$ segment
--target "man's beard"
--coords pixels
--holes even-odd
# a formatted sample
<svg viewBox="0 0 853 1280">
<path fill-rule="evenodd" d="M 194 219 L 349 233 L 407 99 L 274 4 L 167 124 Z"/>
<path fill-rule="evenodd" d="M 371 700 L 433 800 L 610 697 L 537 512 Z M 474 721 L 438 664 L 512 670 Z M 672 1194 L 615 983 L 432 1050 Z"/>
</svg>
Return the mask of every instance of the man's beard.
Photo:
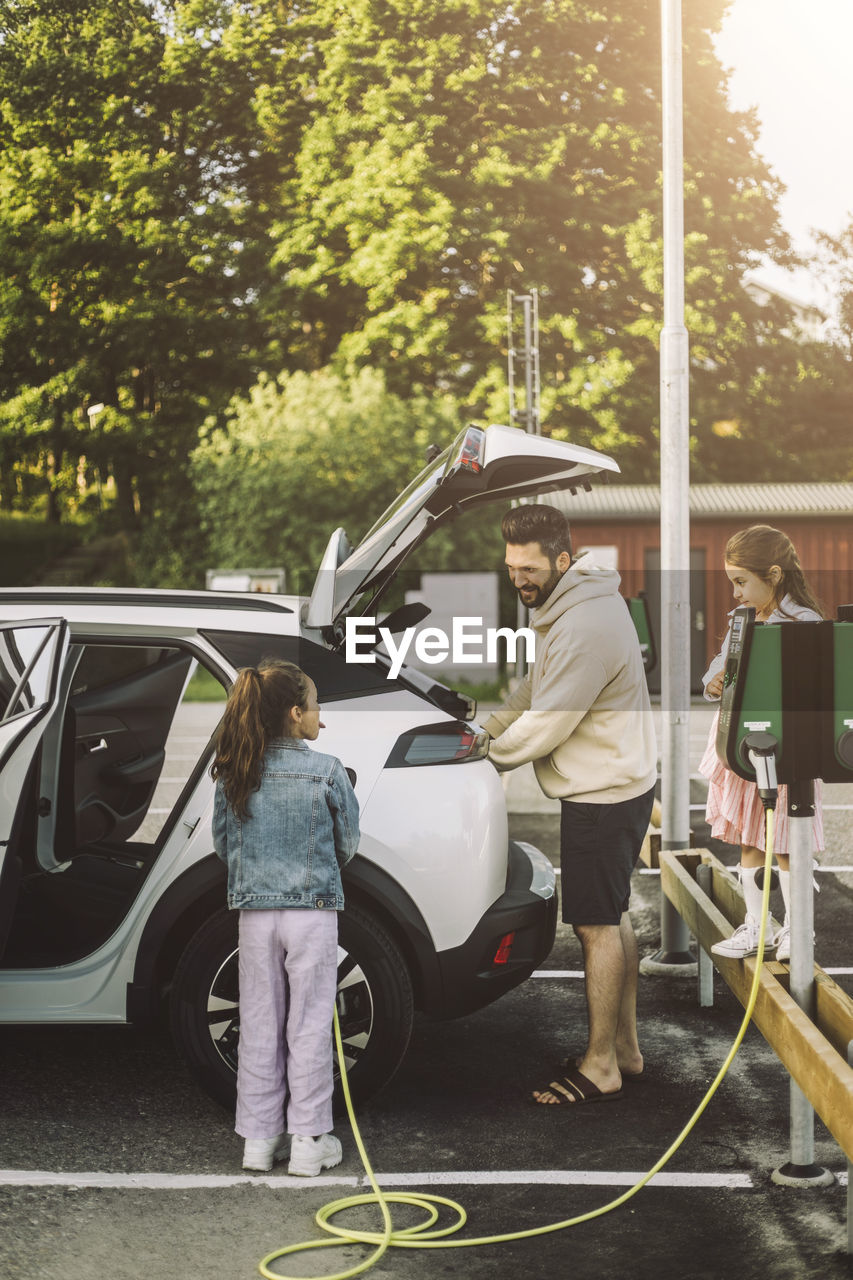
<svg viewBox="0 0 853 1280">
<path fill-rule="evenodd" d="M 553 569 L 544 583 L 540 586 L 533 588 L 526 599 L 523 593 L 524 588 L 516 588 L 519 598 L 524 606 L 531 609 L 539 608 L 549 597 L 563 575 L 557 569 Z"/>
</svg>

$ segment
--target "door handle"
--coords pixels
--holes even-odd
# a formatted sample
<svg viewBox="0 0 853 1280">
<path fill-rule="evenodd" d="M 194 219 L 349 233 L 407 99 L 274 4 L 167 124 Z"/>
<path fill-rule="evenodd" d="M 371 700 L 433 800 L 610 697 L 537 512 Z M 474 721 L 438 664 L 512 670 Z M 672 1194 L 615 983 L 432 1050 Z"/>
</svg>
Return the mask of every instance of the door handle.
<svg viewBox="0 0 853 1280">
<path fill-rule="evenodd" d="M 86 746 L 87 753 L 92 754 L 104 750 L 108 748 L 108 744 L 105 738 L 101 737 L 98 742 Z"/>
</svg>

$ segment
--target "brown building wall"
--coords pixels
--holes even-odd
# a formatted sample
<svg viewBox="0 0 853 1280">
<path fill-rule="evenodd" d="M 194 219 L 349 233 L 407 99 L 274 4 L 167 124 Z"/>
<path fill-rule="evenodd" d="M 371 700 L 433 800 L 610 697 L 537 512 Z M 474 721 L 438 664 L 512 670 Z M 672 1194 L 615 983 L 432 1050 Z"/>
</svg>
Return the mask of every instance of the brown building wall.
<svg viewBox="0 0 853 1280">
<path fill-rule="evenodd" d="M 746 521 L 741 517 L 691 517 L 691 549 L 693 562 L 704 558 L 704 584 L 699 584 L 695 571 L 691 591 L 695 624 L 700 634 L 704 634 L 705 665 L 718 649 L 726 630 L 728 613 L 734 605 L 730 585 L 723 570 L 725 544 L 731 535 L 751 523 L 766 522 L 784 530 L 793 541 L 812 589 L 825 605 L 827 617 L 835 617 L 839 604 L 853 604 L 853 517 L 777 517 L 756 513 L 754 520 Z M 656 519 L 621 522 L 571 520 L 574 548 L 609 546 L 617 547 L 617 565 L 623 580 L 622 589 L 625 595 L 635 595 L 641 590 L 648 590 L 649 553 L 660 550 L 660 522 Z M 702 607 L 697 595 L 705 599 L 701 619 L 695 616 Z"/>
</svg>

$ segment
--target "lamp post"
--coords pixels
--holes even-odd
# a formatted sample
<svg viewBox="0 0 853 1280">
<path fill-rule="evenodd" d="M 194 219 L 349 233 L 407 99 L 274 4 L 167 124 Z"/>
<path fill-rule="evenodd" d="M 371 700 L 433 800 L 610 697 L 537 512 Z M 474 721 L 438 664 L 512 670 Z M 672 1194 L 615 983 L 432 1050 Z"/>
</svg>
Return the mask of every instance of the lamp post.
<svg viewBox="0 0 853 1280">
<path fill-rule="evenodd" d="M 688 336 L 684 321 L 683 117 L 681 0 L 661 0 L 663 243 L 664 292 L 660 355 L 661 555 L 662 681 L 661 689 L 663 850 L 689 847 L 689 717 L 690 695 L 689 487 Z M 689 930 L 663 893 L 661 897 L 661 950 L 651 958 L 653 966 L 695 966 L 695 958 L 689 949 Z"/>
</svg>

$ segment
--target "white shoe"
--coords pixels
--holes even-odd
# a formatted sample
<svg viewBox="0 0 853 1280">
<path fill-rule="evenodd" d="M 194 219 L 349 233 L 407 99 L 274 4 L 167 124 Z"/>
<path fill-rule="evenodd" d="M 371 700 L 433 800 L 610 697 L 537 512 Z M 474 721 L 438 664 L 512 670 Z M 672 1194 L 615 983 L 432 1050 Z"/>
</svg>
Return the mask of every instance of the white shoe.
<svg viewBox="0 0 853 1280">
<path fill-rule="evenodd" d="M 757 954 L 759 937 L 759 924 L 752 916 L 747 915 L 744 921 L 728 939 L 724 939 L 712 946 L 711 950 L 713 954 L 723 957 L 741 959 Z M 774 946 L 772 930 L 769 926 L 765 932 L 765 953 L 771 952 Z"/>
<path fill-rule="evenodd" d="M 269 1172 L 272 1168 L 274 1161 L 283 1159 L 287 1151 L 287 1144 L 286 1135 L 282 1134 L 268 1139 L 246 1139 L 244 1143 L 244 1150 L 242 1167 L 248 1170 Z"/>
<path fill-rule="evenodd" d="M 342 1159 L 342 1147 L 338 1138 L 331 1134 L 325 1134 L 316 1138 L 296 1135 L 292 1138 L 290 1159 L 288 1173 L 296 1176 L 315 1177 L 323 1170 L 338 1165 Z"/>
<path fill-rule="evenodd" d="M 786 923 L 780 928 L 779 932 L 776 936 L 776 960 L 790 962 L 790 926 Z"/>
<path fill-rule="evenodd" d="M 776 957 L 777 961 L 790 961 L 790 927 L 786 922 L 780 929 L 776 937 Z"/>
</svg>

